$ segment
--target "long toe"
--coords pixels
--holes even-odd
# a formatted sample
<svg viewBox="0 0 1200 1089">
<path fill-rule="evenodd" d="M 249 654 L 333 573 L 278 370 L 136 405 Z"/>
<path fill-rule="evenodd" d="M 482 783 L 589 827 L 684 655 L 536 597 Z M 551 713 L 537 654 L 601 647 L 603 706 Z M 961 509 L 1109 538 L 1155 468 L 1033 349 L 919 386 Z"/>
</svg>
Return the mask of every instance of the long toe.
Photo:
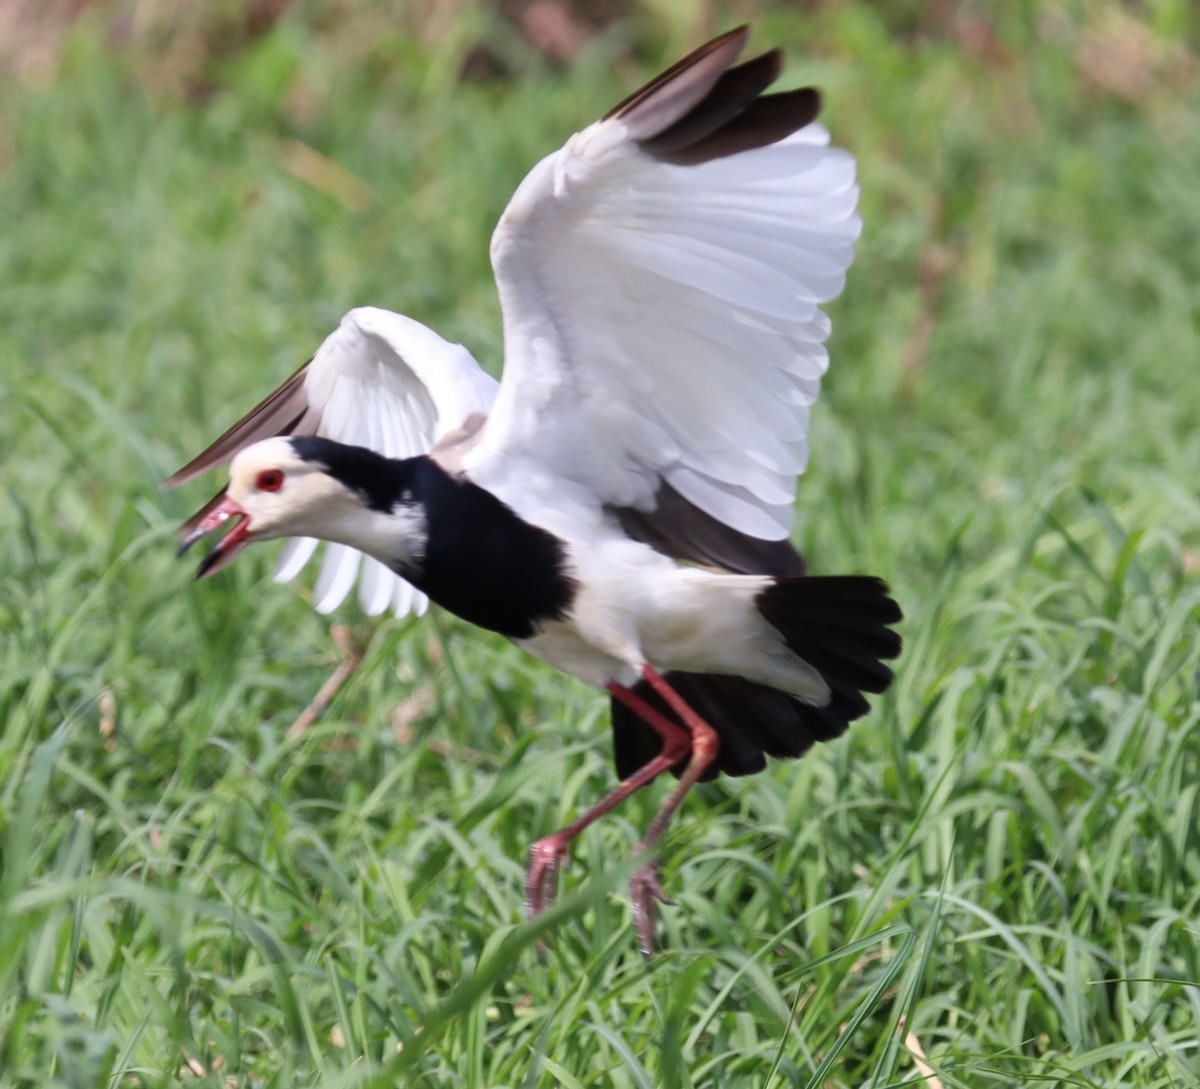
<svg viewBox="0 0 1200 1089">
<path fill-rule="evenodd" d="M 529 920 L 554 903 L 557 889 L 557 879 L 560 866 L 565 866 L 569 861 L 567 842 L 557 835 L 552 835 L 535 842 L 531 847 L 525 883 L 525 915 Z"/>
<path fill-rule="evenodd" d="M 657 903 L 674 906 L 676 902 L 667 896 L 661 885 L 659 866 L 655 861 L 636 870 L 630 882 L 630 894 L 635 924 L 639 940 L 639 947 L 644 957 L 648 959 L 655 953 L 657 944 Z"/>
</svg>

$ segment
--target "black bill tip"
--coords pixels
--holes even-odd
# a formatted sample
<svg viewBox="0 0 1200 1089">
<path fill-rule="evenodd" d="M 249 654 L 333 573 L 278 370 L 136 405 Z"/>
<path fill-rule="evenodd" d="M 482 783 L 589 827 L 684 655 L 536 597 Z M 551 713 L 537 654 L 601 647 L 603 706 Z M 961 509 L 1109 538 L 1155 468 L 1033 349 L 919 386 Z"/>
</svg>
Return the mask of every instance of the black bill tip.
<svg viewBox="0 0 1200 1089">
<path fill-rule="evenodd" d="M 177 552 L 177 558 L 182 558 L 198 540 L 205 536 L 208 531 L 204 527 L 197 526 L 183 536 L 180 541 Z"/>
<path fill-rule="evenodd" d="M 211 549 L 199 564 L 193 577 L 197 580 L 202 579 L 212 571 L 222 557 L 224 551 L 220 544 Z M 193 541 L 188 541 L 180 547 L 180 556 L 188 548 Z"/>
</svg>

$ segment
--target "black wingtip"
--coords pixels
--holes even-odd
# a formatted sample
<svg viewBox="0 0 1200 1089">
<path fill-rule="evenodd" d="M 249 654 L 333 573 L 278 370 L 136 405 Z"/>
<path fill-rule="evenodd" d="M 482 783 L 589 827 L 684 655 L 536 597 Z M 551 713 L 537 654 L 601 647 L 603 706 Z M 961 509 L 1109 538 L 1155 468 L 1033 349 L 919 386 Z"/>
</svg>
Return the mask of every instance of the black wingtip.
<svg viewBox="0 0 1200 1089">
<path fill-rule="evenodd" d="M 812 87 L 772 94 L 765 93 L 783 69 L 782 53 L 775 48 L 737 65 L 750 30 L 743 24 L 699 47 L 613 108 L 604 119 L 619 118 L 644 152 L 664 162 L 688 167 L 777 143 L 811 123 L 820 114 L 820 95 Z"/>
<path fill-rule="evenodd" d="M 659 93 L 670 87 L 667 98 L 684 86 L 695 85 L 695 91 L 684 91 L 683 113 L 705 95 L 723 72 L 734 64 L 745 45 L 749 32 L 749 25 L 743 24 L 703 44 L 672 65 L 648 83 L 625 98 L 606 114 L 603 119 L 620 118 L 633 123 L 639 130 L 643 125 L 633 118 L 647 111 L 638 111 L 639 106 L 661 97 Z M 670 110 L 661 124 L 655 125 L 653 118 L 658 116 L 658 109 L 650 109 L 649 129 L 641 134 L 650 136 L 677 120 L 679 115 L 670 116 Z"/>
</svg>

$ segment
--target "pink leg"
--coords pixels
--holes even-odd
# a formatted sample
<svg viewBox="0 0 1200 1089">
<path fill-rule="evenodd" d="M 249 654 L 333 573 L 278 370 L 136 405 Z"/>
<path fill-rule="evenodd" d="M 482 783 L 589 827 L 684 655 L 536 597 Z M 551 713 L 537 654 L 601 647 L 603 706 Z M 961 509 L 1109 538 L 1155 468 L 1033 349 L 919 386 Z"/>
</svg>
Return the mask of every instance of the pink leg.
<svg viewBox="0 0 1200 1089">
<path fill-rule="evenodd" d="M 600 802 L 561 830 L 536 842 L 532 846 L 525 884 L 526 916 L 532 918 L 552 902 L 555 896 L 558 870 L 567 860 L 570 841 L 592 823 L 609 812 L 623 800 L 678 763 L 692 748 L 692 736 L 652 707 L 630 689 L 612 682 L 607 690 L 648 723 L 663 739 L 663 748 L 660 754 L 622 782 Z"/>
<path fill-rule="evenodd" d="M 673 814 L 689 791 L 715 759 L 719 750 L 719 734 L 649 665 L 643 667 L 643 676 L 678 715 L 690 731 L 691 756 L 676 786 L 636 847 L 634 853 L 641 854 L 653 847 L 661 837 Z M 656 934 L 655 901 L 669 903 L 659 881 L 657 863 L 650 863 L 636 871 L 631 881 L 630 890 L 640 948 L 644 956 L 649 957 L 654 953 Z"/>
</svg>

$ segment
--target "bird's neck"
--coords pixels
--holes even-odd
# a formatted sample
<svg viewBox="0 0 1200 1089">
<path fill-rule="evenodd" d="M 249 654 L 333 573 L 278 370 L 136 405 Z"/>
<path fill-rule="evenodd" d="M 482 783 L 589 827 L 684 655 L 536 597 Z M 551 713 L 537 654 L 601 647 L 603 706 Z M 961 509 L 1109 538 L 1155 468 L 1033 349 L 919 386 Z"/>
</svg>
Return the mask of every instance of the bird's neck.
<svg viewBox="0 0 1200 1089">
<path fill-rule="evenodd" d="M 330 509 L 316 535 L 352 546 L 380 560 L 442 606 L 473 623 L 514 638 L 529 638 L 544 621 L 563 615 L 573 597 L 574 585 L 563 542 L 547 531 L 524 521 L 495 496 L 464 477 L 451 474 L 429 456 L 392 460 L 364 448 L 344 446 L 322 440 L 309 440 L 311 454 L 301 439 L 299 452 L 323 463 L 329 476 L 355 497 L 352 512 Z"/>
<path fill-rule="evenodd" d="M 377 559 L 402 574 L 421 562 L 428 535 L 428 524 L 420 473 L 427 458 L 392 459 L 363 447 L 348 445 L 319 437 L 306 436 L 291 439 L 293 448 L 300 457 L 320 464 L 330 493 L 321 501 L 311 505 L 304 529 L 308 535 L 353 547 Z"/>
</svg>

